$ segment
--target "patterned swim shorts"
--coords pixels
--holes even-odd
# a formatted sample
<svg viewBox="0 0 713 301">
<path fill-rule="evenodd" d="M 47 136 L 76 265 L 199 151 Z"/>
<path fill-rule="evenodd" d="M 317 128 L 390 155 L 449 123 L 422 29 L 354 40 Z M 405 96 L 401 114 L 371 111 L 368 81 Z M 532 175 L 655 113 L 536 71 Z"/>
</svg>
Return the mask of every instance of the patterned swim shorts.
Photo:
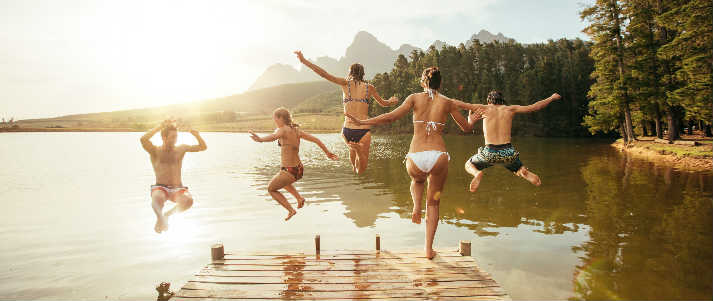
<svg viewBox="0 0 713 301">
<path fill-rule="evenodd" d="M 506 144 L 496 145 L 490 144 L 479 148 L 477 153 L 469 159 L 470 163 L 478 170 L 483 170 L 496 164 L 503 164 L 505 168 L 506 168 L 512 172 L 517 172 L 523 165 L 519 158 L 519 153 L 514 148 L 510 142 Z"/>
</svg>

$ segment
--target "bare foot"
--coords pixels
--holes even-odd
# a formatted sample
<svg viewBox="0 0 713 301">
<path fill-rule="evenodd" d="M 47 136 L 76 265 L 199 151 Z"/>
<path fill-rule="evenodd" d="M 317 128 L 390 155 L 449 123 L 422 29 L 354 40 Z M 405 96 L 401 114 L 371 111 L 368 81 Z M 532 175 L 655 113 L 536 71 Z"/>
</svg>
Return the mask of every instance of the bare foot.
<svg viewBox="0 0 713 301">
<path fill-rule="evenodd" d="M 473 177 L 472 181 L 471 181 L 469 189 L 470 189 L 470 192 L 476 192 L 477 189 L 480 183 L 480 181 L 481 177 L 477 176 L 474 176 L 476 177 Z"/>
<path fill-rule="evenodd" d="M 297 207 L 298 209 L 303 207 L 305 203 L 305 198 L 301 198 L 297 199 L 298 204 Z"/>
<path fill-rule="evenodd" d="M 421 223 L 421 208 L 416 208 L 414 207 L 412 214 L 412 223 L 419 224 Z"/>
<path fill-rule="evenodd" d="M 285 217 L 285 221 L 287 221 L 298 212 L 294 210 L 290 210 L 286 218 Z"/>
<path fill-rule="evenodd" d="M 427 259 L 432 260 L 437 254 L 438 253 L 434 250 L 430 250 L 430 252 L 427 251 L 426 254 L 426 258 L 429 258 Z"/>
<path fill-rule="evenodd" d="M 523 166 L 519 171 L 518 169 L 517 175 L 523 178 L 532 184 L 536 186 L 540 186 L 541 185 L 541 181 L 539 177 L 534 173 L 530 171 L 526 168 Z"/>
<path fill-rule="evenodd" d="M 160 233 L 165 231 L 168 230 L 168 224 L 165 218 L 157 218 L 157 221 L 155 225 L 154 230 L 157 232 L 155 233 Z"/>
</svg>

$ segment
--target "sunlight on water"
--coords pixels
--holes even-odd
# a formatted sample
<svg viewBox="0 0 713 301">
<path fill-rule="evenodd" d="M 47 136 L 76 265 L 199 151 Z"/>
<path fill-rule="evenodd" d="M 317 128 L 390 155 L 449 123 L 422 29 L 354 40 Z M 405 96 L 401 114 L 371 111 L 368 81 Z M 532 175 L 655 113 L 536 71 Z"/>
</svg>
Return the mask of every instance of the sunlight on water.
<svg viewBox="0 0 713 301">
<path fill-rule="evenodd" d="M 337 134 L 316 134 L 341 160 L 329 161 L 313 143 L 303 143 L 300 153 L 305 167 L 305 177 L 294 185 L 308 201 L 288 223 L 283 221 L 286 211 L 267 194 L 266 185 L 279 169 L 279 150 L 274 143 L 254 143 L 245 133 L 202 133 L 209 150 L 185 155 L 182 180 L 196 199 L 192 208 L 169 219 L 170 229 L 161 235 L 153 232 L 155 217 L 150 206 L 149 187 L 155 180 L 149 157 L 139 144 L 140 133 L 20 133 L 0 135 L 0 198 L 4 204 L 0 220 L 0 299 L 155 299 L 155 285 L 166 280 L 177 290 L 210 260 L 210 244 L 223 241 L 228 252 L 254 251 L 311 252 L 314 234 L 321 234 L 323 250 L 370 247 L 378 233 L 385 250 L 423 250 L 425 224 L 411 224 L 412 204 L 409 179 L 403 164 L 410 136 L 374 136 L 369 168 L 363 176 L 352 174 L 346 148 Z M 448 136 L 446 141 L 451 158 L 447 182 L 439 194 L 441 219 L 433 246 L 437 249 L 454 249 L 460 240 L 471 240 L 474 258 L 516 299 L 710 299 L 713 260 L 711 219 L 713 187 L 712 173 L 689 173 L 628 158 L 601 141 L 569 139 L 520 138 L 514 141 L 524 163 L 544 180 L 537 188 L 497 166 L 487 169 L 477 193 L 467 192 L 471 178 L 462 167 L 482 140 L 466 136 Z M 179 133 L 178 143 L 197 144 L 189 133 Z M 151 139 L 156 146 L 161 144 L 160 134 Z M 294 198 L 286 193 L 289 202 L 296 206 Z"/>
</svg>

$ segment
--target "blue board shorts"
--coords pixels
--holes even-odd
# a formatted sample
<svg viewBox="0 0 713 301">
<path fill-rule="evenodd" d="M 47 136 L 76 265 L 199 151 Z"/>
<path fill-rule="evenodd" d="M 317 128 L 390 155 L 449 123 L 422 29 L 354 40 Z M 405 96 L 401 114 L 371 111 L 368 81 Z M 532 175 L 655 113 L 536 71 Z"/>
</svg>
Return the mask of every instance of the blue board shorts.
<svg viewBox="0 0 713 301">
<path fill-rule="evenodd" d="M 519 154 L 512 145 L 511 143 L 498 145 L 488 144 L 483 147 L 479 147 L 478 152 L 469 159 L 470 163 L 478 170 L 483 170 L 496 164 L 503 164 L 505 168 L 506 168 L 512 172 L 517 172 L 523 165 L 519 158 Z"/>
</svg>

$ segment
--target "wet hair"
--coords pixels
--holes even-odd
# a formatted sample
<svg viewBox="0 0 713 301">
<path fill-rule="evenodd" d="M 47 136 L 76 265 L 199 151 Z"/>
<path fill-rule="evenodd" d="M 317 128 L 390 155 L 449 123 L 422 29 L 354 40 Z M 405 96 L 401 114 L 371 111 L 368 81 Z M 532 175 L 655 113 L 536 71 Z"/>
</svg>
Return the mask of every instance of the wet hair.
<svg viewBox="0 0 713 301">
<path fill-rule="evenodd" d="M 292 128 L 300 127 L 299 126 L 299 124 L 297 124 L 292 121 L 292 117 L 290 112 L 285 108 L 281 107 L 274 110 L 273 115 L 277 118 L 282 119 L 286 124 Z"/>
<path fill-rule="evenodd" d="M 167 139 L 168 136 L 171 131 L 176 131 L 177 133 L 177 127 L 175 123 L 170 123 L 161 129 L 161 136 L 164 140 Z"/>
<path fill-rule="evenodd" d="M 493 91 L 490 91 L 487 97 L 487 104 L 504 105 L 505 101 L 503 97 L 502 93 L 496 90 L 491 90 Z"/>
<path fill-rule="evenodd" d="M 421 81 L 425 83 L 427 88 L 437 90 L 440 88 L 441 80 L 441 75 L 440 71 L 438 67 L 431 67 L 427 68 L 423 71 Z"/>
<path fill-rule="evenodd" d="M 351 65 L 349 69 L 349 73 L 347 79 L 350 80 L 360 81 L 364 81 L 364 75 L 365 73 L 364 68 L 361 64 L 357 63 L 355 63 Z"/>
</svg>

